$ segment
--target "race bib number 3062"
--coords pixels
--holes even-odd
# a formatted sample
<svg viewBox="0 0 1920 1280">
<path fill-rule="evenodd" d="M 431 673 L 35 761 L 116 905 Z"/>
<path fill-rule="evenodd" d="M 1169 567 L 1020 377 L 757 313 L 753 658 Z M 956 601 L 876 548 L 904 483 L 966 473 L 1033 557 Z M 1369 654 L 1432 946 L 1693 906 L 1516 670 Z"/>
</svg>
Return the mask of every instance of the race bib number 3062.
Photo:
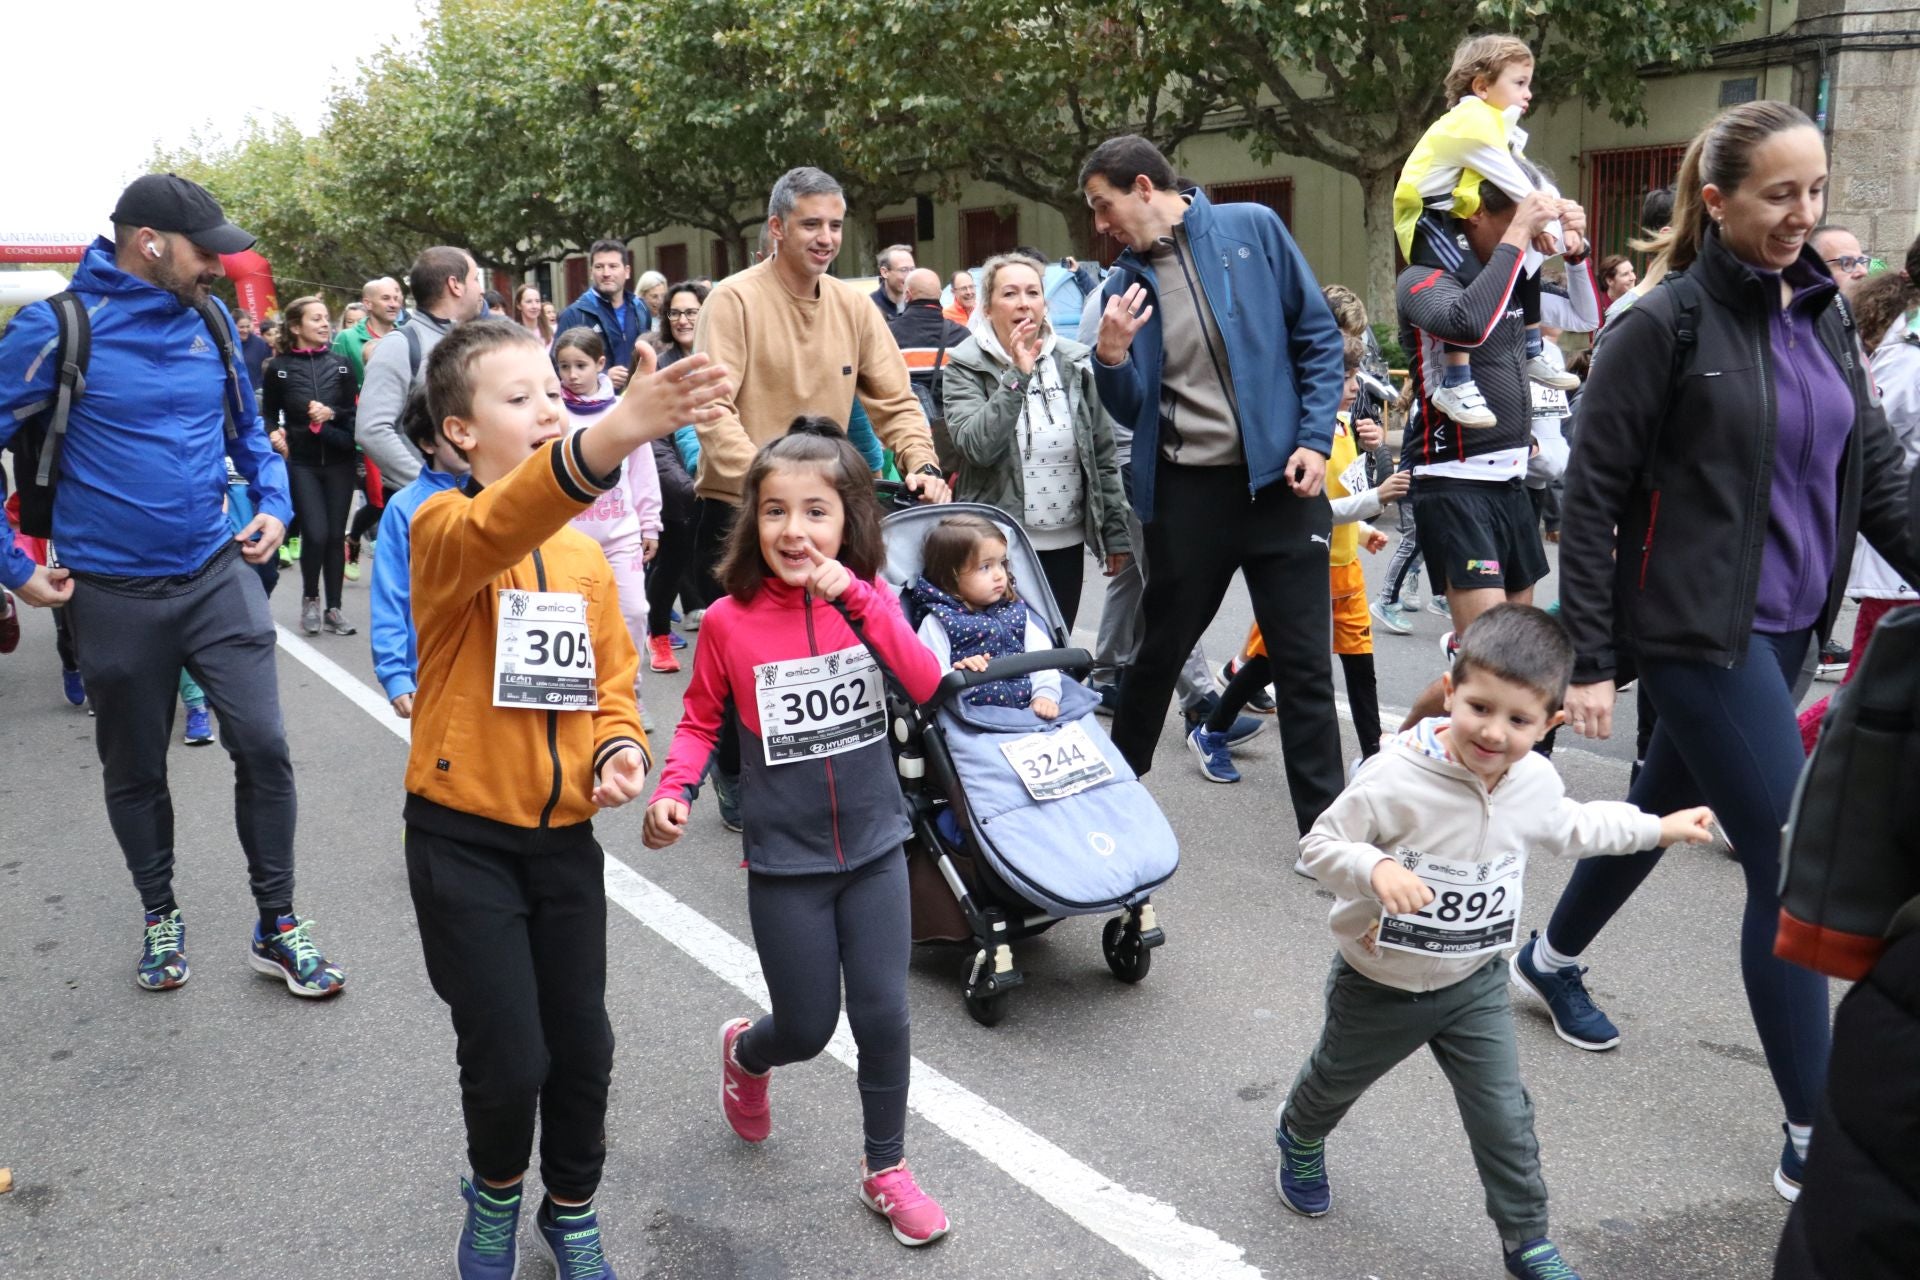
<svg viewBox="0 0 1920 1280">
<path fill-rule="evenodd" d="M 882 679 L 871 654 L 860 644 L 836 652 L 755 666 L 755 689 L 767 765 L 775 765 L 835 755 L 856 749 L 885 736 L 886 720 Z"/>
<path fill-rule="evenodd" d="M 503 590 L 499 592 L 494 671 L 494 705 L 500 707 L 529 707 L 571 710 L 597 710 L 596 666 L 586 599 L 579 593 Z"/>
<path fill-rule="evenodd" d="M 1470 956 L 1505 949 L 1514 941 L 1522 898 L 1524 856 L 1516 852 L 1502 855 L 1489 862 L 1457 861 L 1400 849 L 1399 860 L 1433 890 L 1435 897 L 1422 911 L 1404 915 L 1381 914 L 1377 945 L 1427 955 Z"/>
</svg>

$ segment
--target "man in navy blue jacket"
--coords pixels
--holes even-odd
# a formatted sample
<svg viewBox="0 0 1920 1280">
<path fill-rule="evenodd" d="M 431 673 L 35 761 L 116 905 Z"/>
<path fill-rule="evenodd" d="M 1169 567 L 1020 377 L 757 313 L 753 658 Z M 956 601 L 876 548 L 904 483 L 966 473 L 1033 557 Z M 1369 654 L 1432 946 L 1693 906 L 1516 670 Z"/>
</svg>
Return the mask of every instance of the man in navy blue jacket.
<svg viewBox="0 0 1920 1280">
<path fill-rule="evenodd" d="M 114 236 L 91 244 L 70 284 L 90 315 L 91 349 L 84 392 L 75 399 L 61 452 L 52 531 L 61 567 L 49 569 L 25 560 L 0 518 L 0 579 L 36 607 L 65 607 L 77 638 L 79 667 L 94 705 L 108 816 L 145 908 L 145 936 L 135 978 L 144 990 L 168 990 L 188 980 L 184 921 L 173 893 L 174 821 L 165 767 L 182 667 L 207 693 L 235 768 L 236 824 L 260 918 L 251 937 L 250 964 L 304 997 L 332 996 L 344 988 L 344 975 L 322 957 L 293 907 L 295 793 L 275 671 L 275 628 L 261 580 L 250 567 L 273 559 L 291 514 L 286 467 L 267 439 L 244 368 L 230 372 L 198 306 L 223 272 L 219 255 L 250 248 L 255 238 L 230 224 L 205 189 L 169 174 L 144 176 L 128 186 L 113 214 Z M 23 308 L 0 340 L 0 445 L 19 427 L 15 411 L 45 400 L 55 389 L 55 317 L 49 304 Z M 246 482 L 256 515 L 235 534 L 225 516 L 228 457 Z M 234 345 L 239 341 L 224 307 L 213 307 Z"/>
<path fill-rule="evenodd" d="M 555 338 L 572 327 L 586 327 L 601 335 L 606 348 L 607 374 L 615 389 L 625 388 L 636 342 L 652 323 L 650 311 L 627 287 L 631 277 L 631 257 L 627 245 L 619 240 L 605 239 L 593 242 L 588 255 L 593 286 L 558 316 Z"/>
<path fill-rule="evenodd" d="M 1123 680 L 1111 737 L 1137 773 L 1147 772 L 1182 662 L 1216 614 L 1235 570 L 1243 573 L 1274 667 L 1289 789 L 1299 831 L 1306 832 L 1341 788 L 1339 736 L 1332 694 L 1328 560 L 1331 516 L 1322 485 L 1344 378 L 1342 337 L 1312 273 L 1277 214 L 1256 204 L 1212 205 L 1197 187 L 1182 191 L 1169 161 L 1147 140 L 1130 134 L 1102 144 L 1082 166 L 1080 180 L 1098 229 L 1127 245 L 1106 281 L 1095 353 L 1096 381 L 1105 410 L 1132 429 L 1132 501 L 1143 525 L 1149 568 L 1141 608 L 1148 630 Z"/>
</svg>

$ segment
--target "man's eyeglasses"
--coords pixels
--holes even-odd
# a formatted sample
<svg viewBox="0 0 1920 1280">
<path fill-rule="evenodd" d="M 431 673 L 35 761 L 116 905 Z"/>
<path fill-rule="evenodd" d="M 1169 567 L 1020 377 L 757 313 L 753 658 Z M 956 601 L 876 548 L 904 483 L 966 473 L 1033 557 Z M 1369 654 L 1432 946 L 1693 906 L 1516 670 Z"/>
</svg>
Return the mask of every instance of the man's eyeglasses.
<svg viewBox="0 0 1920 1280">
<path fill-rule="evenodd" d="M 691 309 L 677 309 L 668 311 L 667 315 L 670 320 L 695 320 L 700 313 L 698 308 Z"/>
<path fill-rule="evenodd" d="M 1870 268 L 1874 261 L 1871 256 L 1862 254 L 1844 256 L 1825 260 L 1828 265 L 1844 271 L 1864 270 Z"/>
</svg>

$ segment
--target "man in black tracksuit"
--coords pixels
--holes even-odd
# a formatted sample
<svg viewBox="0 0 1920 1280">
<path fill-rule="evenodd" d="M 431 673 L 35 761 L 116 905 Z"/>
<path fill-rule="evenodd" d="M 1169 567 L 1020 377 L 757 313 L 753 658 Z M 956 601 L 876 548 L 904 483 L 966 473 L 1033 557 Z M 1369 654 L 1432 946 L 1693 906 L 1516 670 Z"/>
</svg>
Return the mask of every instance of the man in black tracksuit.
<svg viewBox="0 0 1920 1280">
<path fill-rule="evenodd" d="M 922 268 L 908 274 L 906 309 L 888 317 L 888 327 L 907 362 L 913 388 L 930 422 L 945 418 L 940 374 L 949 351 L 967 339 L 969 330 L 947 318 L 940 305 L 941 283 L 936 272 Z"/>
</svg>

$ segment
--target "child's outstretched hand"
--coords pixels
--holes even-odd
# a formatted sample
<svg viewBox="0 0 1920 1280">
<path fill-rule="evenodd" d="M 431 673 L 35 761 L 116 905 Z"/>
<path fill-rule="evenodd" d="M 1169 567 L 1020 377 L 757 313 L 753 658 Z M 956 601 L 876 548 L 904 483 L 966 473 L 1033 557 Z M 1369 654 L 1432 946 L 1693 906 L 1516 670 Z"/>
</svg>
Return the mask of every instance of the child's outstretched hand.
<svg viewBox="0 0 1920 1280">
<path fill-rule="evenodd" d="M 601 767 L 597 784 L 592 793 L 593 803 L 602 808 L 609 809 L 619 807 L 640 795 L 644 786 L 646 770 L 645 758 L 637 748 L 627 747 L 618 752 Z"/>
<path fill-rule="evenodd" d="M 1378 529 L 1374 529 L 1369 531 L 1364 544 L 1365 550 L 1371 554 L 1376 554 L 1385 548 L 1389 542 L 1388 535 Z"/>
<path fill-rule="evenodd" d="M 628 385 L 613 409 L 595 425 L 610 427 L 628 453 L 642 444 L 668 435 L 678 427 L 716 420 L 723 412 L 717 403 L 732 394 L 728 370 L 703 352 L 686 358 L 661 371 L 655 369 L 655 359 L 650 346 L 638 352 Z"/>
<path fill-rule="evenodd" d="M 1383 857 L 1374 867 L 1369 881 L 1374 894 L 1390 914 L 1401 915 L 1417 912 L 1435 899 L 1433 891 L 1425 882 L 1391 858 Z"/>
<path fill-rule="evenodd" d="M 953 665 L 955 669 L 964 670 L 980 673 L 985 671 L 990 661 L 989 656 L 983 653 L 969 656 L 955 661 Z"/>
<path fill-rule="evenodd" d="M 1049 697 L 1040 694 L 1031 700 L 1030 709 L 1040 718 L 1050 720 L 1057 718 L 1060 709 L 1056 701 Z"/>
<path fill-rule="evenodd" d="M 809 592 L 816 597 L 829 601 L 837 600 L 851 585 L 852 575 L 841 563 L 824 555 L 809 541 L 806 551 L 814 566 L 807 584 Z"/>
<path fill-rule="evenodd" d="M 1665 848 L 1677 843 L 1712 843 L 1716 835 L 1716 821 L 1711 810 L 1704 806 L 1669 813 L 1660 819 L 1660 847 Z"/>
<path fill-rule="evenodd" d="M 683 802 L 666 797 L 654 802 L 647 808 L 643 826 L 643 843 L 650 849 L 661 850 L 676 842 L 682 835 L 689 816 L 689 807 Z"/>
</svg>

